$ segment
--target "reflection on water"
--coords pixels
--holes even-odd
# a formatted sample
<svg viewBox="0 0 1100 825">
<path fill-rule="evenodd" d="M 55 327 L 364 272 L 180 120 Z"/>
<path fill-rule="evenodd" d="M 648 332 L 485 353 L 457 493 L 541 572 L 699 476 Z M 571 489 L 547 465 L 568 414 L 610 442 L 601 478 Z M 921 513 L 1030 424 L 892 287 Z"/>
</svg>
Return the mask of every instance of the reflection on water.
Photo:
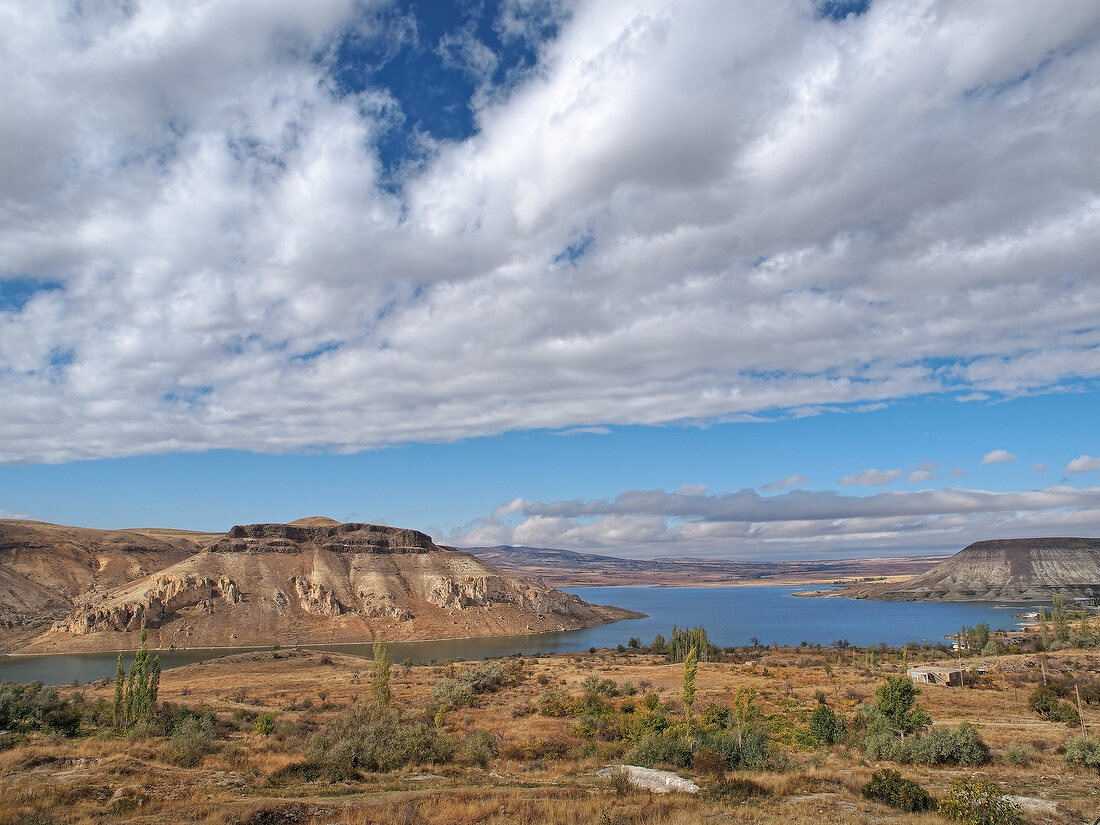
<svg viewBox="0 0 1100 825">
<path fill-rule="evenodd" d="M 591 603 L 616 605 L 647 613 L 646 617 L 583 630 L 494 638 L 392 643 L 389 651 L 394 662 L 422 663 L 447 660 L 579 651 L 594 647 L 613 647 L 637 636 L 645 645 L 659 633 L 669 637 L 673 626 L 705 626 L 712 641 L 722 646 L 747 645 L 753 637 L 765 644 L 832 644 L 843 638 L 855 645 L 886 644 L 899 645 L 909 641 L 936 643 L 962 627 L 987 622 L 993 629 L 1016 626 L 1010 610 L 988 603 L 947 603 L 889 602 L 791 597 L 804 588 L 771 586 L 761 587 L 652 588 L 631 586 L 569 589 Z M 23 682 L 38 680 L 51 684 L 85 683 L 114 677 L 117 654 L 86 654 L 25 657 L 0 657 L 0 678 Z M 233 649 L 158 651 L 164 670 L 256 648 Z M 370 657 L 371 644 L 311 645 L 307 647 Z"/>
</svg>

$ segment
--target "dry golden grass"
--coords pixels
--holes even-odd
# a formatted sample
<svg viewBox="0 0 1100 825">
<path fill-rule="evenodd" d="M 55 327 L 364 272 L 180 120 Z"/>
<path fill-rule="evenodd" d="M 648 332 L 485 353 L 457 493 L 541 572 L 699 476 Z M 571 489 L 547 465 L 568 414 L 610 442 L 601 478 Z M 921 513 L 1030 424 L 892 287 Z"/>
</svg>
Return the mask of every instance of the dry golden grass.
<svg viewBox="0 0 1100 825">
<path fill-rule="evenodd" d="M 652 692 L 678 707 L 683 669 L 654 656 L 606 651 L 525 659 L 522 683 L 481 697 L 480 707 L 450 711 L 444 722 L 459 737 L 478 728 L 491 731 L 509 754 L 525 743 L 564 742 L 571 748 L 564 760 L 494 758 L 486 769 L 456 765 L 411 768 L 349 782 L 314 782 L 273 788 L 266 777 L 302 759 L 311 729 L 370 695 L 370 661 L 339 654 L 287 650 L 240 655 L 164 672 L 160 700 L 213 711 L 226 729 L 214 750 L 191 769 L 171 764 L 168 742 L 162 738 L 134 739 L 104 733 L 67 741 L 39 736 L 0 754 L 0 825 L 33 822 L 92 822 L 311 823 L 534 823 L 648 825 L 686 823 L 769 823 L 944 822 L 933 815 L 905 814 L 862 799 L 859 790 L 879 764 L 866 764 L 857 750 L 839 747 L 828 750 L 787 749 L 791 768 L 781 773 L 738 773 L 767 789 L 767 795 L 744 802 L 705 794 L 660 796 L 638 791 L 619 795 L 595 771 L 618 756 L 613 743 L 587 758 L 571 731 L 577 720 L 529 713 L 547 688 L 577 694 L 588 675 L 634 685 L 639 695 Z M 924 689 L 920 699 L 937 724 L 974 723 L 993 752 L 993 762 L 980 768 L 904 766 L 902 772 L 939 795 L 959 776 L 975 776 L 1000 784 L 1007 792 L 1056 800 L 1063 811 L 1055 824 L 1095 817 L 1100 776 L 1064 767 L 1057 749 L 1074 730 L 1040 719 L 1027 708 L 1027 697 L 1041 677 L 1037 656 L 1012 656 L 988 660 L 989 677 L 981 687 Z M 904 673 L 904 661 L 856 652 L 804 649 L 746 651 L 738 663 L 700 663 L 697 678 L 697 710 L 711 703 L 729 704 L 738 687 L 753 687 L 765 711 L 804 726 L 821 690 L 834 708 L 850 716 L 861 699 L 871 698 L 885 675 Z M 395 706 L 408 716 L 422 717 L 438 678 L 459 675 L 474 664 L 394 667 L 391 680 Z M 1047 676 L 1097 677 L 1100 661 L 1096 653 L 1064 651 L 1046 657 Z M 276 732 L 266 737 L 254 732 L 251 721 L 264 710 L 276 714 Z M 1027 766 L 1009 763 L 1004 752 L 1014 742 L 1031 748 Z M 112 698 L 113 686 L 84 689 L 85 702 Z M 1100 734 L 1100 708 L 1085 706 L 1085 726 Z M 714 786 L 713 778 L 697 777 L 704 788 Z"/>
</svg>

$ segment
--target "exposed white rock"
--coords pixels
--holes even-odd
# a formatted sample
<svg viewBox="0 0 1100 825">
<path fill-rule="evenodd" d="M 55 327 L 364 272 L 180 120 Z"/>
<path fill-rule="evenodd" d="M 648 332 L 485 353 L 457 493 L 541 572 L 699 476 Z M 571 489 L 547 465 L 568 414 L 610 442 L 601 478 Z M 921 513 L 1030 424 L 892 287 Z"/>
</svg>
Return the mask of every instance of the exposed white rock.
<svg viewBox="0 0 1100 825">
<path fill-rule="evenodd" d="M 606 778 L 618 771 L 624 772 L 629 783 L 633 786 L 656 793 L 667 793 L 673 791 L 695 793 L 701 788 L 689 779 L 682 778 L 673 772 L 629 765 L 615 765 L 603 768 L 596 772 L 598 776 Z"/>
</svg>

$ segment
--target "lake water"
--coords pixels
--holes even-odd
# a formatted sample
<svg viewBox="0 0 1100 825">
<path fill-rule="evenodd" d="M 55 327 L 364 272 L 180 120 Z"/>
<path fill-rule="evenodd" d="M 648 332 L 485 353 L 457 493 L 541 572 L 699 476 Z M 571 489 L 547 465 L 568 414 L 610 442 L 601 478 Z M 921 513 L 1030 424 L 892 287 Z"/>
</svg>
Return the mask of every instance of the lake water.
<svg viewBox="0 0 1100 825">
<path fill-rule="evenodd" d="M 936 643 L 963 627 L 986 622 L 993 628 L 1013 629 L 1018 623 L 1011 615 L 1021 607 L 981 603 L 879 602 L 838 598 L 826 599 L 791 596 L 807 588 L 771 586 L 747 587 L 673 588 L 628 586 L 566 589 L 595 604 L 612 604 L 647 613 L 646 617 L 583 630 L 508 637 L 390 644 L 392 660 L 422 662 L 575 651 L 626 644 L 630 637 L 637 637 L 646 645 L 659 633 L 668 638 L 673 627 L 705 626 L 711 641 L 721 646 L 749 645 L 753 636 L 762 644 L 798 645 L 802 642 L 830 645 L 842 639 L 859 646 L 885 643 L 895 647 L 907 642 Z M 51 684 L 84 683 L 114 676 L 117 653 L 26 657 L 0 656 L 0 678 L 23 682 L 38 680 Z M 158 651 L 164 670 L 241 650 Z M 369 657 L 371 645 L 308 646 Z"/>
</svg>

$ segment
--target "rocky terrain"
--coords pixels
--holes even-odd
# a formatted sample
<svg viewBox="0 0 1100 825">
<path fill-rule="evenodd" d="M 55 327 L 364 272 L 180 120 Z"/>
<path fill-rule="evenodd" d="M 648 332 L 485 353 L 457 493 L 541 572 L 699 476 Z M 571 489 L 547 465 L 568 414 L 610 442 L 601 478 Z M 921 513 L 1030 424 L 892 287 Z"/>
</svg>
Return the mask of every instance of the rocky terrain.
<svg viewBox="0 0 1100 825">
<path fill-rule="evenodd" d="M 613 608 L 601 608 L 527 578 L 508 574 L 469 554 L 435 545 L 427 535 L 411 530 L 314 518 L 293 523 L 237 526 L 225 535 L 167 539 L 128 533 L 125 541 L 89 530 L 79 544 L 50 545 L 66 528 L 11 527 L 0 563 L 9 611 L 7 649 L 22 652 L 82 652 L 135 648 L 143 625 L 153 648 L 209 647 L 370 641 L 380 636 L 394 640 L 506 635 L 594 626 L 635 614 Z"/>
<path fill-rule="evenodd" d="M 988 600 L 995 601 L 1049 601 L 1056 593 L 1071 598 L 1100 598 L 1100 538 L 1033 538 L 1029 539 L 1007 539 L 976 542 L 925 573 L 905 581 L 855 587 L 840 593 L 850 597 L 902 601 L 933 600 L 956 601 Z"/>
</svg>

